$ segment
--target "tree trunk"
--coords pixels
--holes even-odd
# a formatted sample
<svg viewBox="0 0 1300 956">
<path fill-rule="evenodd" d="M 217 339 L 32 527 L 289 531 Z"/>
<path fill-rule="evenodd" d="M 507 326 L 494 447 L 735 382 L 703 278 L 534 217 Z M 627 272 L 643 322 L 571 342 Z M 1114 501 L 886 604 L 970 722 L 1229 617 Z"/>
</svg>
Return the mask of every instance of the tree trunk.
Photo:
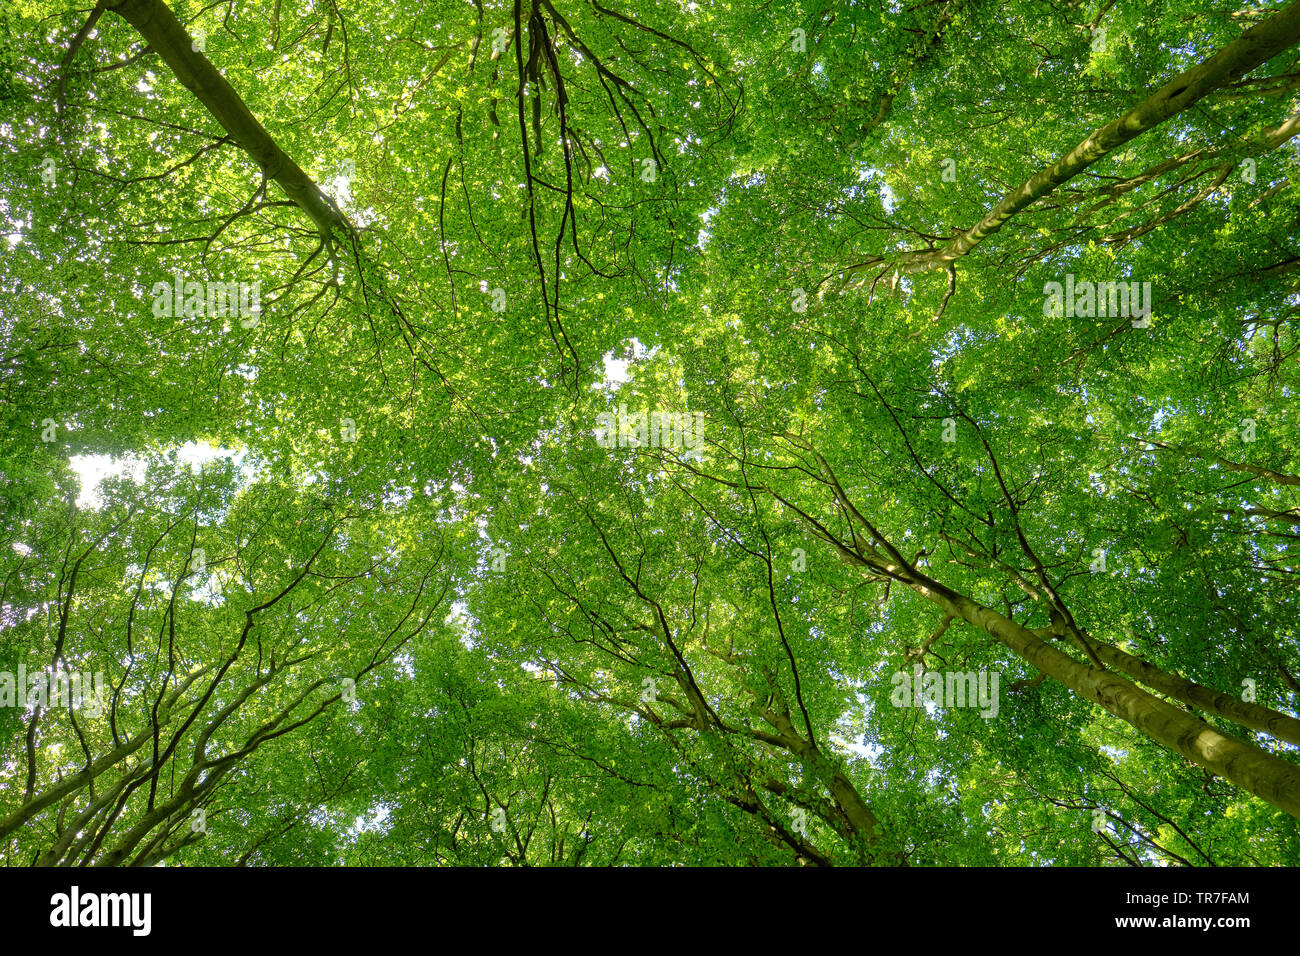
<svg viewBox="0 0 1300 956">
<path fill-rule="evenodd" d="M 1079 662 L 1040 639 L 1029 630 L 996 611 L 979 604 L 916 572 L 892 575 L 941 608 L 989 634 L 1037 668 L 1141 731 L 1145 736 L 1300 819 L 1300 768 L 1245 742 L 1223 735 L 1198 719 L 1144 691 L 1115 673 Z"/>
<path fill-rule="evenodd" d="M 1196 683 L 1166 671 L 1121 649 L 1089 637 L 1088 642 L 1106 666 L 1120 670 L 1161 694 L 1243 726 L 1266 733 L 1281 741 L 1300 746 L 1300 719 L 1282 713 L 1260 705 L 1243 701 L 1233 696 Z"/>
<path fill-rule="evenodd" d="M 278 183 L 287 195 L 309 215 L 326 239 L 338 232 L 349 236 L 353 230 L 351 224 L 334 203 L 304 171 L 286 154 L 249 110 L 242 99 L 202 52 L 196 51 L 192 38 L 166 4 L 159 0 L 109 0 L 109 7 L 134 27 L 166 63 L 181 83 L 195 95 L 233 140 L 258 162 L 268 177 Z"/>
<path fill-rule="evenodd" d="M 1013 216 L 1134 138 L 1166 121 L 1222 86 L 1241 77 L 1300 40 L 1300 2 L 1292 4 L 1247 31 L 1200 64 L 1181 73 L 1122 116 L 1094 132 L 1065 155 L 1009 193 L 973 227 L 936 249 L 905 252 L 896 266 L 907 272 L 919 272 L 948 267 L 953 261 L 964 256 L 985 239 L 999 231 Z"/>
</svg>

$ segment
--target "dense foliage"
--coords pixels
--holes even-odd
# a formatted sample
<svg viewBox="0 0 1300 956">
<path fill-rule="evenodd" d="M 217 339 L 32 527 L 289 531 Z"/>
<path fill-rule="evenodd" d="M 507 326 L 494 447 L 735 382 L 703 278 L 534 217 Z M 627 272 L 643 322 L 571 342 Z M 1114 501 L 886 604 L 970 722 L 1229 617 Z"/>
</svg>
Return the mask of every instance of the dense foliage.
<svg viewBox="0 0 1300 956">
<path fill-rule="evenodd" d="M 10 865 L 728 864 L 1289 865 L 1300 863 L 1300 296 L 1300 4 L 1172 0 L 700 0 L 225 0 L 0 1 L 0 728 L 0 859 Z M 981 703 L 928 696 L 929 673 L 975 675 Z"/>
</svg>

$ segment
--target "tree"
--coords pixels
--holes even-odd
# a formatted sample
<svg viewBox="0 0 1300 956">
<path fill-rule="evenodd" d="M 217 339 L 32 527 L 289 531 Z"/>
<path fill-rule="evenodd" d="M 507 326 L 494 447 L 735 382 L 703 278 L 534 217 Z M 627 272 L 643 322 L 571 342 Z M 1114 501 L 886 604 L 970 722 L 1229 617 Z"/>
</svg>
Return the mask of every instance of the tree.
<svg viewBox="0 0 1300 956">
<path fill-rule="evenodd" d="M 0 847 L 9 865 L 407 864 L 412 865 L 1266 865 L 1298 863 L 1300 446 L 1295 427 L 1300 3 L 1251 9 L 1163 0 L 1093 5 L 963 0 L 881 5 L 429 0 L 406 10 L 367 0 L 290 10 L 271 0 L 208 7 L 185 0 L 99 0 L 89 9 L 21 0 L 0 7 L 0 215 L 5 223 L 0 340 L 0 705 Z M 92 463 L 119 471 L 95 492 Z"/>
</svg>

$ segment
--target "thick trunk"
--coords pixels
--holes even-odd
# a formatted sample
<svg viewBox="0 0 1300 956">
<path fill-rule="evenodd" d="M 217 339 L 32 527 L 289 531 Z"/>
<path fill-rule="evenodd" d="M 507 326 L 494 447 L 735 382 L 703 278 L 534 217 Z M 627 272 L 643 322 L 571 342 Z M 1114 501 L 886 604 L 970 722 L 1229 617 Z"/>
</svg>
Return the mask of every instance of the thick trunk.
<svg viewBox="0 0 1300 956">
<path fill-rule="evenodd" d="M 134 27 L 166 63 L 181 83 L 192 92 L 236 143 L 258 162 L 268 177 L 278 183 L 285 193 L 310 216 L 324 236 L 329 237 L 337 232 L 348 236 L 352 231 L 351 224 L 319 187 L 281 148 L 245 105 L 242 99 L 202 52 L 196 51 L 191 37 L 166 4 L 159 0 L 109 0 L 109 7 Z"/>
<path fill-rule="evenodd" d="M 1154 697 L 1113 672 L 1086 665 L 1051 646 L 1018 623 L 951 590 L 923 575 L 907 573 L 900 580 L 935 604 L 989 634 L 1044 673 L 1128 723 L 1153 740 L 1300 819 L 1300 768 L 1252 745 L 1224 735 L 1189 714 Z"/>
<path fill-rule="evenodd" d="M 886 865 L 906 865 L 906 861 L 889 851 L 883 851 L 884 831 L 875 814 L 865 802 L 852 784 L 843 774 L 836 772 L 832 777 L 830 788 L 833 798 L 850 822 L 855 832 L 862 836 L 866 850 L 873 864 Z"/>
<path fill-rule="evenodd" d="M 1105 666 L 1120 670 L 1161 694 L 1243 726 L 1266 733 L 1281 741 L 1300 746 L 1300 720 L 1259 705 L 1243 701 L 1233 696 L 1193 682 L 1165 671 L 1116 647 L 1090 639 L 1089 642 Z"/>
</svg>

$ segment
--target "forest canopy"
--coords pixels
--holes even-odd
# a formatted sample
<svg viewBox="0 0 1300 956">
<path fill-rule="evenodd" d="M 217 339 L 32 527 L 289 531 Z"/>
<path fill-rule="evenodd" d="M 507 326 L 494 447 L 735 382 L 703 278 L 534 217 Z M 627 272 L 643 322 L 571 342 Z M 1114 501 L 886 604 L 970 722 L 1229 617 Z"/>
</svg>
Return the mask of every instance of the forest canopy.
<svg viewBox="0 0 1300 956">
<path fill-rule="evenodd" d="M 0 858 L 6 865 L 854 865 L 1267 866 L 1300 864 L 1300 163 L 1300 4 L 1172 0 L 309 0 L 0 0 Z"/>
</svg>

